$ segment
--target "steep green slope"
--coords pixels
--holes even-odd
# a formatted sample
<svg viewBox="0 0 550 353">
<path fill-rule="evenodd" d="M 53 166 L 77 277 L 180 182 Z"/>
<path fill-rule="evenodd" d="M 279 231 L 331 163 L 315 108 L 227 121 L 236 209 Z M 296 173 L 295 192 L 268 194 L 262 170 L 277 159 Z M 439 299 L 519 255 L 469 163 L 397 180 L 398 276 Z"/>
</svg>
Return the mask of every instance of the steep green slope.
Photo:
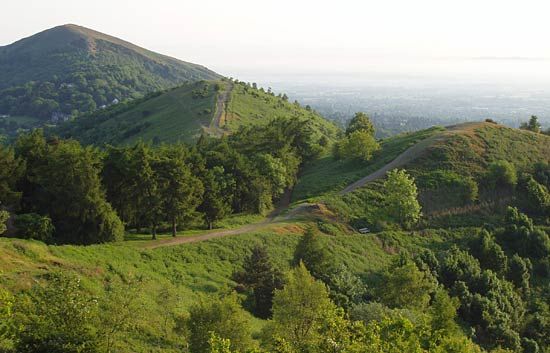
<svg viewBox="0 0 550 353">
<path fill-rule="evenodd" d="M 115 99 L 121 100 L 133 97 L 140 97 L 147 93 L 171 87 L 189 81 L 220 78 L 219 75 L 201 66 L 185 62 L 155 53 L 119 39 L 77 25 L 64 25 L 47 30 L 4 47 L 0 47 L 0 114 L 23 115 L 38 117 L 45 120 L 60 118 L 78 113 L 91 111 L 103 105 L 110 105 Z"/>
<path fill-rule="evenodd" d="M 143 280 L 139 286 L 139 292 L 144 302 L 141 313 L 136 313 L 138 325 L 122 336 L 125 343 L 119 352 L 178 352 L 184 342 L 182 337 L 172 331 L 175 323 L 171 319 L 164 321 L 167 315 L 185 313 L 189 306 L 207 295 L 215 295 L 226 291 L 235 285 L 231 278 L 233 271 L 241 268 L 243 260 L 256 243 L 265 245 L 276 266 L 283 270 L 289 269 L 295 247 L 305 224 L 277 224 L 260 231 L 192 244 L 149 250 L 142 248 L 140 242 L 127 242 L 119 244 L 81 247 L 77 246 L 46 246 L 41 242 L 0 238 L 0 286 L 15 292 L 28 288 L 37 280 L 41 280 L 44 274 L 53 271 L 62 271 L 75 274 L 81 278 L 85 289 L 101 297 L 107 283 L 139 277 Z M 338 236 L 323 236 L 322 241 L 334 254 L 337 261 L 347 266 L 354 272 L 366 275 L 369 283 L 376 280 L 376 275 L 389 264 L 399 249 L 444 248 L 449 246 L 447 233 L 436 231 L 429 237 L 412 236 L 408 233 L 389 232 L 372 237 L 342 235 Z M 265 322 L 256 319 L 255 325 L 258 332 Z"/>
<path fill-rule="evenodd" d="M 158 142 L 175 142 L 182 141 L 189 142 L 197 138 L 202 133 L 204 128 L 209 126 L 215 113 L 218 90 L 226 86 L 221 82 L 213 82 L 208 81 L 187 84 L 177 88 L 163 92 L 156 93 L 135 101 L 124 103 L 80 117 L 74 121 L 66 122 L 51 132 L 64 137 L 73 137 L 85 144 L 95 144 L 99 145 L 106 143 L 117 145 L 130 143 L 140 140 Z"/>
<path fill-rule="evenodd" d="M 230 99 L 227 105 L 226 112 L 219 123 L 226 131 L 234 131 L 241 126 L 245 126 L 259 124 L 265 124 L 274 118 L 283 117 L 291 117 L 301 119 L 307 119 L 312 126 L 321 134 L 332 140 L 338 131 L 334 124 L 323 118 L 308 107 L 304 108 L 297 103 L 289 103 L 287 97 L 283 95 L 276 96 L 261 89 L 256 89 L 249 85 L 244 83 L 236 83 L 232 89 Z"/>
<path fill-rule="evenodd" d="M 365 165 L 353 164 L 342 174 L 354 176 L 351 182 L 356 182 L 354 187 L 346 188 L 346 194 L 323 197 L 326 202 L 348 218 L 365 221 L 369 223 L 376 222 L 377 215 L 371 211 L 381 198 L 381 182 L 387 170 L 395 168 L 405 169 L 415 178 L 419 191 L 419 200 L 422 205 L 425 223 L 432 227 L 447 227 L 467 225 L 481 225 L 486 222 L 498 222 L 507 205 L 519 205 L 523 190 L 496 186 L 488 179 L 489 165 L 494 162 L 505 161 L 513 165 L 519 176 L 523 173 L 532 173 L 536 162 L 550 162 L 550 137 L 545 135 L 522 130 L 509 128 L 491 123 L 467 123 L 448 127 L 444 130 L 430 130 L 413 134 L 421 142 L 400 148 L 402 153 L 386 154 L 383 147 L 382 154 Z M 317 180 L 339 180 L 328 177 L 334 172 L 323 168 L 323 164 L 338 168 L 338 162 L 330 159 L 313 163 L 297 186 L 295 198 L 321 194 L 318 185 L 323 185 L 323 181 L 313 182 Z M 342 191 L 343 185 L 335 183 L 327 186 L 326 191 Z M 382 143 L 382 146 L 396 143 L 399 147 L 399 141 L 404 138 L 399 136 Z M 384 167 L 378 160 L 384 156 L 388 158 Z M 360 171 L 364 171 L 363 180 L 359 176 Z M 340 185 L 340 190 L 335 188 Z"/>
<path fill-rule="evenodd" d="M 323 143 L 328 144 L 337 137 L 338 129 L 335 125 L 317 114 L 298 105 L 289 103 L 284 99 L 251 87 L 243 83 L 236 83 L 224 80 L 217 81 L 202 81 L 191 83 L 169 91 L 156 93 L 142 99 L 128 102 L 103 110 L 99 110 L 64 124 L 51 132 L 64 137 L 73 137 L 87 144 L 97 144 L 108 143 L 116 145 L 130 143 L 138 140 L 158 142 L 174 142 L 181 141 L 190 142 L 196 140 L 203 132 L 215 136 L 233 133 L 242 127 L 266 124 L 273 119 L 284 117 L 303 120 L 310 128 L 315 138 L 323 137 Z"/>
<path fill-rule="evenodd" d="M 331 155 L 324 156 L 319 159 L 306 164 L 298 182 L 293 191 L 292 198 L 296 201 L 324 194 L 328 192 L 339 191 L 349 184 L 377 170 L 393 160 L 400 154 L 418 142 L 426 139 L 442 131 L 444 129 L 439 127 L 438 127 L 411 133 L 401 134 L 381 141 L 381 150 L 375 155 L 373 159 L 367 162 L 363 162 L 354 160 L 337 160 Z"/>
</svg>

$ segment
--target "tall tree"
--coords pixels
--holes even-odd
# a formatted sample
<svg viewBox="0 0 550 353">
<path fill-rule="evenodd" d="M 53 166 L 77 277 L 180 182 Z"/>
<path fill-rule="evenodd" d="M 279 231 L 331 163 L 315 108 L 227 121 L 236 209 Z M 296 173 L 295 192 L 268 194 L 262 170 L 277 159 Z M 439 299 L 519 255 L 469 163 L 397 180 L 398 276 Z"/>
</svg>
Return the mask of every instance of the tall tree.
<svg viewBox="0 0 550 353">
<path fill-rule="evenodd" d="M 387 178 L 384 184 L 384 189 L 385 197 L 384 201 L 385 211 L 390 220 L 394 221 L 402 225 L 407 226 L 417 223 L 421 216 L 421 207 L 418 201 L 418 191 L 414 179 L 404 170 L 395 169 L 387 173 Z"/>
<path fill-rule="evenodd" d="M 203 213 L 205 221 L 209 229 L 213 228 L 215 222 L 230 214 L 232 210 L 231 206 L 233 198 L 233 191 L 235 188 L 235 181 L 230 175 L 226 174 L 222 166 L 215 166 L 203 173 L 202 181 L 204 186 L 204 194 L 202 203 L 199 207 L 199 211 Z"/>
<path fill-rule="evenodd" d="M 242 271 L 234 273 L 233 277 L 235 281 L 247 289 L 252 291 L 254 302 L 254 306 L 253 311 L 258 317 L 266 319 L 271 316 L 272 303 L 275 290 L 281 288 L 283 283 L 283 279 L 280 272 L 273 268 L 266 248 L 262 246 L 257 245 L 252 250 L 251 254 L 245 259 Z"/>
<path fill-rule="evenodd" d="M 346 135 L 350 135 L 356 131 L 362 131 L 372 136 L 375 134 L 375 129 L 373 124 L 371 120 L 368 115 L 362 112 L 357 112 L 354 117 L 350 121 L 346 130 Z"/>
<path fill-rule="evenodd" d="M 319 345 L 323 338 L 322 328 L 330 322 L 333 317 L 338 315 L 336 306 L 330 301 L 327 289 L 323 283 L 314 279 L 309 273 L 303 263 L 289 273 L 284 288 L 280 290 L 276 290 L 273 302 L 273 317 L 271 329 L 271 334 L 275 339 L 285 341 L 290 347 L 292 352 L 307 352 Z"/>
<path fill-rule="evenodd" d="M 322 241 L 320 235 L 316 233 L 313 228 L 308 228 L 300 240 L 295 249 L 293 262 L 296 267 L 301 263 L 303 263 L 314 277 L 318 279 L 326 279 L 331 270 L 330 255 Z"/>
<path fill-rule="evenodd" d="M 3 207 L 18 206 L 21 195 L 21 193 L 16 190 L 16 183 L 23 174 L 25 167 L 24 163 L 21 159 L 16 157 L 13 149 L 8 149 L 0 145 L 0 209 Z"/>
<path fill-rule="evenodd" d="M 34 146 L 38 146 L 40 150 L 28 149 L 20 149 L 21 156 L 27 160 L 28 168 L 27 175 L 29 187 L 25 188 L 28 203 L 41 214 L 48 214 L 52 220 L 56 229 L 54 238 L 54 242 L 83 244 L 98 243 L 123 239 L 124 229 L 122 223 L 107 201 L 100 182 L 101 161 L 99 152 L 91 147 L 83 147 L 77 142 L 72 140 L 62 141 L 53 140 L 48 144 L 40 142 L 40 136 L 30 136 L 22 137 L 22 142 L 19 146 L 33 146 L 24 143 L 29 140 L 37 142 Z"/>
<path fill-rule="evenodd" d="M 172 236 L 176 236 L 178 222 L 184 222 L 193 218 L 196 214 L 196 209 L 200 203 L 203 192 L 203 186 L 201 181 L 191 173 L 190 167 L 185 162 L 186 153 L 182 146 L 173 146 L 171 147 L 164 147 L 157 152 L 159 156 L 155 161 L 153 165 L 157 187 L 157 191 L 161 199 L 163 213 L 172 226 Z"/>
<path fill-rule="evenodd" d="M 533 115 L 532 117 L 531 115 L 529 122 L 525 123 L 522 123 L 520 127 L 522 129 L 531 131 L 536 133 L 540 133 L 542 130 L 541 124 L 538 121 L 538 117 Z"/>
</svg>

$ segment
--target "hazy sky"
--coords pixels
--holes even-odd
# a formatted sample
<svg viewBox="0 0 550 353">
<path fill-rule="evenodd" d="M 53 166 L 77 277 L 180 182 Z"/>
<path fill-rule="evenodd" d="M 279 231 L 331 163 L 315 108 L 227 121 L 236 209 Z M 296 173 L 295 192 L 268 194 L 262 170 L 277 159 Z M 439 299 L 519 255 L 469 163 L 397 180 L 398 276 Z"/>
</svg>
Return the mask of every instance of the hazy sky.
<svg viewBox="0 0 550 353">
<path fill-rule="evenodd" d="M 20 38 L 60 24 L 74 23 L 116 36 L 152 50 L 185 60 L 203 64 L 223 74 L 239 76 L 253 73 L 272 74 L 284 72 L 339 73 L 348 72 L 419 73 L 508 74 L 512 77 L 550 77 L 550 2 L 529 0 L 514 1 L 500 0 L 340 0 L 336 1 L 284 0 L 268 1 L 254 0 L 93 0 L 2 0 L 0 16 L 0 45 L 8 44 Z M 499 60 L 469 60 L 472 58 L 499 58 Z"/>
</svg>

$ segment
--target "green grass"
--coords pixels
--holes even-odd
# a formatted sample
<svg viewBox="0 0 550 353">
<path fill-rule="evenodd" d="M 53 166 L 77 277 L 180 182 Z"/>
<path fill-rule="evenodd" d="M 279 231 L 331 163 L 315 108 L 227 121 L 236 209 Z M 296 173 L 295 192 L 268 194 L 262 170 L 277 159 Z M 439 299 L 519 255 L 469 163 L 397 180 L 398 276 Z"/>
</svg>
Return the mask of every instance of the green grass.
<svg viewBox="0 0 550 353">
<path fill-rule="evenodd" d="M 542 134 L 537 134 L 523 130 L 508 128 L 501 125 L 486 123 L 481 123 L 441 139 L 432 145 L 424 156 L 411 164 L 409 169 L 417 174 L 439 170 L 449 170 L 465 176 L 471 176 L 479 180 L 485 173 L 489 164 L 494 161 L 505 160 L 515 165 L 518 171 L 531 171 L 536 162 L 550 161 L 550 137 Z"/>
<path fill-rule="evenodd" d="M 312 110 L 307 110 L 299 105 L 286 101 L 279 97 L 267 93 L 260 90 L 247 87 L 242 84 L 235 84 L 230 96 L 230 100 L 227 106 L 227 113 L 224 128 L 230 131 L 237 131 L 241 126 L 260 125 L 265 124 L 275 118 L 282 117 L 307 118 L 316 130 L 330 140 L 334 139 L 339 129 L 331 122 L 320 116 Z"/>
<path fill-rule="evenodd" d="M 203 127 L 209 127 L 215 112 L 215 105 L 217 94 L 216 87 L 219 85 L 223 87 L 223 81 L 204 81 L 193 84 L 188 84 L 175 89 L 164 92 L 149 99 L 141 100 L 136 104 L 128 103 L 128 108 L 105 119 L 98 119 L 95 115 L 85 116 L 60 128 L 62 132 L 66 130 L 65 134 L 78 139 L 86 144 L 97 144 L 108 143 L 117 145 L 134 143 L 139 140 L 170 143 L 179 142 L 190 142 L 198 138 L 203 131 Z M 203 97 L 196 97 L 194 93 L 204 89 L 206 93 Z M 100 110 L 99 114 L 104 114 Z"/>
<path fill-rule="evenodd" d="M 293 191 L 292 200 L 296 201 L 318 196 L 329 192 L 338 191 L 357 180 L 375 171 L 390 162 L 403 152 L 418 142 L 427 138 L 443 130 L 440 126 L 433 128 L 411 133 L 400 134 L 381 141 L 381 149 L 370 162 L 360 162 L 352 160 L 337 160 L 331 155 L 327 155 L 306 165 Z"/>
<path fill-rule="evenodd" d="M 181 341 L 174 333 L 164 337 L 161 313 L 166 312 L 166 307 L 173 306 L 176 313 L 183 313 L 193 303 L 203 297 L 229 290 L 234 284 L 231 279 L 233 271 L 240 268 L 244 259 L 255 244 L 264 244 L 276 266 L 284 270 L 289 269 L 295 247 L 305 224 L 277 223 L 259 231 L 196 243 L 150 250 L 137 246 L 138 242 L 127 242 L 89 246 L 50 246 L 34 241 L 0 238 L 0 285 L 16 292 L 29 287 L 46 272 L 60 270 L 76 274 L 81 277 L 84 288 L 97 295 L 101 295 L 104 281 L 120 278 L 143 276 L 140 292 L 145 304 L 144 320 L 139 323 L 138 328 L 126 335 L 127 351 L 138 352 L 176 352 Z M 364 235 L 353 235 L 323 236 L 322 240 L 336 263 L 343 263 L 368 281 L 375 281 L 378 275 L 398 252 L 404 249 L 411 252 L 424 247 L 436 249 L 448 247 L 452 238 L 446 231 L 431 231 L 422 233 L 392 232 Z M 254 318 L 253 325 L 258 333 L 266 322 Z M 168 299 L 160 300 L 168 292 Z"/>
</svg>

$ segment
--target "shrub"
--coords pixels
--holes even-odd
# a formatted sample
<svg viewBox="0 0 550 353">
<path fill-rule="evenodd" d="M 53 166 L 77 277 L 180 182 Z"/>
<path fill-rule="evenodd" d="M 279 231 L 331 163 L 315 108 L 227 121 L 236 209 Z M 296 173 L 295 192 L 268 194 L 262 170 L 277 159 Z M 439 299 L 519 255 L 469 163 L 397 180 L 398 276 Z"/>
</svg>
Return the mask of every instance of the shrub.
<svg viewBox="0 0 550 353">
<path fill-rule="evenodd" d="M 0 210 L 0 235 L 2 235 L 7 229 L 6 223 L 9 218 L 10 214 L 6 211 L 4 210 Z"/>
<path fill-rule="evenodd" d="M 52 236 L 55 229 L 51 220 L 49 217 L 43 216 L 33 213 L 23 214 L 15 216 L 15 226 L 17 230 L 17 236 L 21 238 L 28 239 L 33 239 L 37 240 L 46 241 L 50 240 Z"/>
<path fill-rule="evenodd" d="M 507 187 L 514 187 L 517 183 L 517 173 L 515 167 L 511 163 L 502 160 L 494 162 L 489 165 L 488 178 L 489 183 L 494 186 Z"/>
<path fill-rule="evenodd" d="M 230 340 L 232 347 L 244 352 L 251 347 L 251 341 L 250 324 L 245 312 L 237 301 L 237 297 L 234 294 L 222 299 L 213 299 L 196 304 L 190 310 L 188 319 L 186 323 L 190 336 L 189 341 L 190 351 L 196 353 L 206 353 L 210 352 L 210 346 L 209 341 L 212 333 L 216 335 L 220 338 Z"/>
</svg>

